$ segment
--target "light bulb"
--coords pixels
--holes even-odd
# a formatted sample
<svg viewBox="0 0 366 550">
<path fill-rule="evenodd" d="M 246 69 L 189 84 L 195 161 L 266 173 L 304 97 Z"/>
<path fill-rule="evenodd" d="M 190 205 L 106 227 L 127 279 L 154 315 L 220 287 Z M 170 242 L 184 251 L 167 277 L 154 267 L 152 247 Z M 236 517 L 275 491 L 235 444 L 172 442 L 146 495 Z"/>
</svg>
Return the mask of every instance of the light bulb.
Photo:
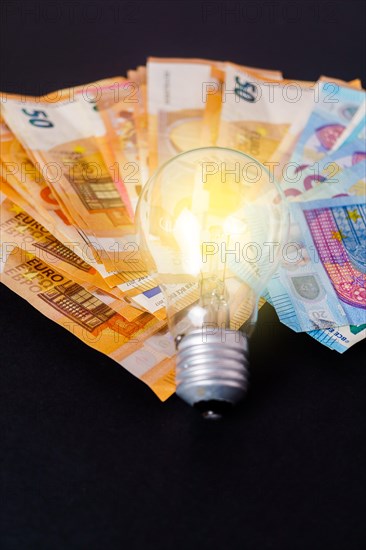
<svg viewBox="0 0 366 550">
<path fill-rule="evenodd" d="M 141 249 L 149 271 L 156 279 L 165 298 L 169 329 L 174 339 L 177 351 L 176 366 L 177 395 L 190 404 L 197 407 L 207 418 L 217 418 L 227 408 L 241 400 L 247 389 L 248 375 L 248 340 L 257 319 L 259 298 L 278 263 L 288 228 L 288 214 L 281 191 L 265 167 L 252 158 L 238 151 L 217 147 L 192 150 L 178 155 L 159 168 L 147 183 L 140 198 L 136 215 Z"/>
</svg>

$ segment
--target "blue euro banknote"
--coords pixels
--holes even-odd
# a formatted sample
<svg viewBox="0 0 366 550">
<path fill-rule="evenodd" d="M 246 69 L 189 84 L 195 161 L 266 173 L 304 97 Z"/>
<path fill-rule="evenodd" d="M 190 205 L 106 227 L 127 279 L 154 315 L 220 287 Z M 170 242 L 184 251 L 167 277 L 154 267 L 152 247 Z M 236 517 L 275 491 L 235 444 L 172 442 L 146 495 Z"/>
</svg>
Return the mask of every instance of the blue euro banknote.
<svg viewBox="0 0 366 550">
<path fill-rule="evenodd" d="M 271 300 L 281 321 L 295 331 L 313 331 L 351 325 L 359 326 L 366 323 L 366 284 L 365 280 L 366 262 L 366 204 L 363 196 L 344 196 L 336 198 L 290 204 L 291 220 L 290 239 L 283 249 L 282 262 L 279 268 L 267 286 Z"/>
<path fill-rule="evenodd" d="M 316 187 L 325 183 L 337 185 L 342 180 L 344 184 L 348 178 L 341 178 L 341 172 L 345 170 L 352 169 L 360 163 L 364 163 L 366 159 L 366 141 L 360 137 L 352 140 L 346 140 L 338 149 L 331 152 L 316 162 L 304 168 L 297 173 L 295 182 L 296 188 L 296 192 L 286 193 L 288 200 L 303 200 L 303 195 Z M 362 175 L 362 165 L 359 170 L 355 168 L 354 173 L 358 173 Z"/>
<path fill-rule="evenodd" d="M 365 100 L 366 96 L 364 90 L 356 89 L 340 85 L 330 82 L 323 82 L 320 84 L 319 99 L 309 117 L 304 129 L 301 134 L 295 147 L 291 160 L 299 165 L 306 164 L 310 164 L 323 156 L 332 149 L 337 140 L 345 130 Z"/>
<path fill-rule="evenodd" d="M 358 326 L 351 325 L 349 326 L 321 329 L 308 332 L 308 334 L 322 344 L 340 353 L 343 353 L 358 342 L 365 340 L 366 336 L 366 324 Z"/>
<path fill-rule="evenodd" d="M 315 339 L 320 343 L 325 346 L 340 353 L 343 353 L 351 347 L 366 338 L 366 324 L 358 326 L 352 326 L 332 327 L 324 329 L 318 329 L 306 332 L 308 335 Z M 269 304 L 274 306 L 267 288 L 263 296 L 263 297 Z"/>
<path fill-rule="evenodd" d="M 338 172 L 336 176 L 332 178 L 326 179 L 317 183 L 317 185 L 308 190 L 304 193 L 292 199 L 296 201 L 306 201 L 337 197 L 344 195 L 356 195 L 365 196 L 366 192 L 366 158 L 353 165 Z"/>
</svg>

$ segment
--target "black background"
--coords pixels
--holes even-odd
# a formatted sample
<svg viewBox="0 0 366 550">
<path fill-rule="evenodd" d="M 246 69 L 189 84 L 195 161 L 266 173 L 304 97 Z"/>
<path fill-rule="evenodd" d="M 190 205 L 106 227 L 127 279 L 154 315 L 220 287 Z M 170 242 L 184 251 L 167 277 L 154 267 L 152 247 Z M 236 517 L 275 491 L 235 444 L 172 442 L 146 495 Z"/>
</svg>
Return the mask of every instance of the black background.
<svg viewBox="0 0 366 550">
<path fill-rule="evenodd" d="M 365 507 L 366 421 L 366 370 L 361 364 L 364 342 L 342 356 L 325 348 L 304 334 L 295 334 L 278 322 L 275 312 L 265 305 L 251 347 L 252 386 L 244 404 L 222 423 L 207 423 L 174 396 L 162 405 L 149 389 L 112 361 L 89 348 L 2 286 L 1 291 L 1 515 L 1 544 L 4 549 L 125 548 L 211 548 L 303 550 L 317 549 L 348 550 L 364 548 L 366 537 Z M 2 6 L 2 91 L 41 93 L 118 74 L 145 62 L 147 56 L 206 57 L 283 70 L 288 78 L 315 79 L 321 74 L 347 79 L 361 77 L 365 85 L 364 8 L 363 2 L 286 2 L 282 1 L 214 2 L 173 2 L 52 1 L 4 2 Z"/>
</svg>

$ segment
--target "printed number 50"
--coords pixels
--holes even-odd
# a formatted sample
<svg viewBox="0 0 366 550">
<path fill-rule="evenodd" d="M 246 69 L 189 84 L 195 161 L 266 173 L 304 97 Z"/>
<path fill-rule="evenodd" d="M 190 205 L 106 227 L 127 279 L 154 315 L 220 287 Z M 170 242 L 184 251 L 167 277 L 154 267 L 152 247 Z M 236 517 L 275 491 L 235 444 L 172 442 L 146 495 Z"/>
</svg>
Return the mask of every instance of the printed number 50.
<svg viewBox="0 0 366 550">
<path fill-rule="evenodd" d="M 34 126 L 42 128 L 50 128 L 54 126 L 54 124 L 49 120 L 48 119 L 48 114 L 43 111 L 36 110 L 30 111 L 26 109 L 22 109 L 23 113 L 30 117 L 29 122 Z"/>
</svg>

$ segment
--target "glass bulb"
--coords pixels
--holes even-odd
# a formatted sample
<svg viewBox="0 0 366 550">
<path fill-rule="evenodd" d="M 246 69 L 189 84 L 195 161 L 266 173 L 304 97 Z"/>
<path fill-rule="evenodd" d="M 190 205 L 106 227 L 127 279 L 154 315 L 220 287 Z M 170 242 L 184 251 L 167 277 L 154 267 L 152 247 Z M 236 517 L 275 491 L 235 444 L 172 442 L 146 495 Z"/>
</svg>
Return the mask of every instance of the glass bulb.
<svg viewBox="0 0 366 550">
<path fill-rule="evenodd" d="M 206 417 L 215 418 L 226 408 L 238 402 L 246 392 L 248 375 L 247 342 L 257 319 L 259 298 L 278 263 L 288 228 L 288 215 L 285 202 L 279 188 L 266 168 L 254 159 L 238 151 L 217 147 L 209 147 L 192 150 L 178 155 L 159 168 L 146 184 L 138 204 L 137 219 L 141 250 L 149 271 L 156 279 L 165 297 L 169 329 L 174 338 L 177 351 L 176 374 L 177 394 L 188 403 L 198 407 Z"/>
</svg>

